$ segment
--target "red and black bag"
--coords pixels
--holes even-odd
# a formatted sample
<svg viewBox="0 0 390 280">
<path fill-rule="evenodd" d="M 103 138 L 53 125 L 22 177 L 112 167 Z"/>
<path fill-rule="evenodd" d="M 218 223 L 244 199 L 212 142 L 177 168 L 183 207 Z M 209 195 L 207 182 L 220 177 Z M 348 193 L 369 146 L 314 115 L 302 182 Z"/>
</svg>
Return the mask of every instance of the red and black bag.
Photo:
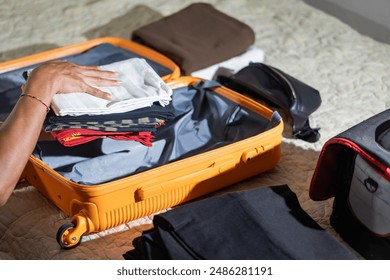
<svg viewBox="0 0 390 280">
<path fill-rule="evenodd" d="M 368 259 L 390 259 L 390 110 L 386 110 L 358 124 L 326 142 L 321 152 L 312 180 L 310 188 L 310 197 L 314 200 L 323 200 L 334 197 L 334 205 L 330 220 L 331 224 L 344 240 L 364 257 Z"/>
</svg>

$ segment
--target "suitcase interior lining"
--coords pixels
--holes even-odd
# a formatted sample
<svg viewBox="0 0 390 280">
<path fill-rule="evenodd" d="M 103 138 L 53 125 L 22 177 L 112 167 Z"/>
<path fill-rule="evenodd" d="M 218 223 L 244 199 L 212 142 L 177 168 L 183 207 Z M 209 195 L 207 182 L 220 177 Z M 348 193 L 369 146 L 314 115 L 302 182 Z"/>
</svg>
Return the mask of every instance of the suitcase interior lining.
<svg viewBox="0 0 390 280">
<path fill-rule="evenodd" d="M 152 147 L 147 147 L 134 141 L 124 141 L 109 139 L 100 139 L 81 145 L 73 147 L 65 147 L 56 141 L 40 141 L 33 154 L 66 178 L 77 183 L 88 185 L 100 184 L 128 176 L 175 161 L 197 155 L 259 134 L 277 125 L 272 125 L 270 120 L 252 111 L 242 107 L 231 100 L 218 94 L 211 89 L 189 87 L 175 88 L 172 102 L 175 109 L 175 118 L 158 129 Z"/>
</svg>

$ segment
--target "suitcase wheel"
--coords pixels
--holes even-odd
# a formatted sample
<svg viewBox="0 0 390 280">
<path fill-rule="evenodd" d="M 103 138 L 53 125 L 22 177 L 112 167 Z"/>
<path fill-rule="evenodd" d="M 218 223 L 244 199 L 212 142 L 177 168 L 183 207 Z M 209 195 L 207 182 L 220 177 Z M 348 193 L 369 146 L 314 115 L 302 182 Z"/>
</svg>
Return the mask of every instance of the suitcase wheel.
<svg viewBox="0 0 390 280">
<path fill-rule="evenodd" d="M 56 238 L 59 245 L 64 249 L 71 249 L 77 247 L 81 242 L 81 236 L 76 236 L 78 235 L 73 234 L 76 228 L 75 224 L 73 223 L 67 223 L 63 225 L 62 225 L 57 232 Z"/>
</svg>

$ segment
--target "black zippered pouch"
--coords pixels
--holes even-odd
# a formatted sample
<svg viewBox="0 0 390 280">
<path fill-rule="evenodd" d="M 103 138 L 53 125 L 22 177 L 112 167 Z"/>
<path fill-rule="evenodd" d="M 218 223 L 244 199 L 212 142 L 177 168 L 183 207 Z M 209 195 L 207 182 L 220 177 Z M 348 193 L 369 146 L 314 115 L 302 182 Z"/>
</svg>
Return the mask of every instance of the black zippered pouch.
<svg viewBox="0 0 390 280">
<path fill-rule="evenodd" d="M 221 84 L 238 92 L 259 99 L 269 105 L 281 109 L 291 117 L 292 123 L 292 133 L 293 137 L 304 140 L 308 142 L 316 142 L 320 137 L 319 128 L 311 128 L 309 121 L 309 115 L 319 108 L 321 103 L 321 99 L 319 91 L 276 68 L 262 63 L 251 63 L 233 75 L 226 69 L 219 69 L 213 78 Z"/>
</svg>

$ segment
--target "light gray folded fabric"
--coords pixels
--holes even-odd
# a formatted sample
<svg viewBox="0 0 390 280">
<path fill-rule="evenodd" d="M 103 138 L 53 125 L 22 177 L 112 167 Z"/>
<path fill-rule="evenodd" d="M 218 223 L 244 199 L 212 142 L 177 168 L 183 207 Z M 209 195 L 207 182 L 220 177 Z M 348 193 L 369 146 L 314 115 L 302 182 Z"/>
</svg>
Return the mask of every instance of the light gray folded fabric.
<svg viewBox="0 0 390 280">
<path fill-rule="evenodd" d="M 249 47 L 244 53 L 221 62 L 210 66 L 206 68 L 201 69 L 191 73 L 191 76 L 197 77 L 209 80 L 213 79 L 215 74 L 219 68 L 226 68 L 230 70 L 232 74 L 234 74 L 251 63 L 254 62 L 264 62 L 264 51 L 254 46 Z"/>
</svg>

